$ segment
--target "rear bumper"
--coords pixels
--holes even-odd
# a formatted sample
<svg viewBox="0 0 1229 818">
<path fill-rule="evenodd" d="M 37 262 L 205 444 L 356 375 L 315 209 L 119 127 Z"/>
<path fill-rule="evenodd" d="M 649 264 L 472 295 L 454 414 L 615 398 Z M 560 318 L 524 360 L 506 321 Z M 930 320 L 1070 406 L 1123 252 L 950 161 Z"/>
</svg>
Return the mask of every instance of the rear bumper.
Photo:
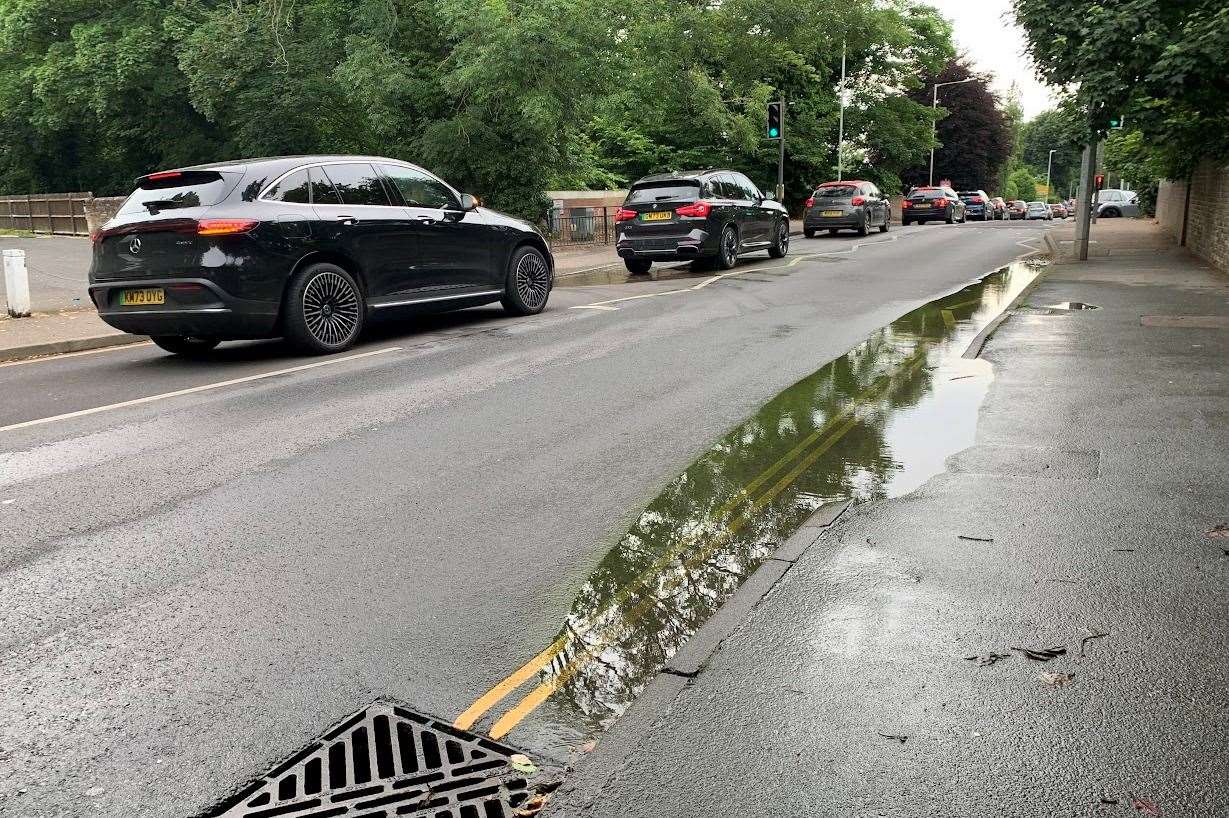
<svg viewBox="0 0 1229 818">
<path fill-rule="evenodd" d="M 829 229 L 858 229 L 865 223 L 866 215 L 859 212 L 842 213 L 842 215 L 825 217 L 814 211 L 809 211 L 805 214 L 803 223 L 804 229 L 818 230 Z"/>
<path fill-rule="evenodd" d="M 214 337 L 223 339 L 264 338 L 276 335 L 279 304 L 275 303 L 243 300 L 233 297 L 210 280 L 195 278 L 171 278 L 97 282 L 90 285 L 89 292 L 102 320 L 111 326 L 129 333 L 148 335 L 185 335 Z M 165 293 L 165 303 L 156 305 L 120 306 L 119 297 L 121 290 L 159 288 Z"/>
<path fill-rule="evenodd" d="M 628 235 L 622 231 L 617 237 L 615 248 L 618 255 L 625 259 L 663 260 L 688 259 L 716 255 L 718 249 L 716 240 L 709 232 L 696 228 L 681 236 L 646 236 Z"/>
<path fill-rule="evenodd" d="M 902 212 L 902 221 L 916 221 L 945 220 L 950 217 L 954 217 L 954 212 L 947 208 L 941 209 L 933 209 L 917 210 L 913 208 L 905 208 Z"/>
</svg>

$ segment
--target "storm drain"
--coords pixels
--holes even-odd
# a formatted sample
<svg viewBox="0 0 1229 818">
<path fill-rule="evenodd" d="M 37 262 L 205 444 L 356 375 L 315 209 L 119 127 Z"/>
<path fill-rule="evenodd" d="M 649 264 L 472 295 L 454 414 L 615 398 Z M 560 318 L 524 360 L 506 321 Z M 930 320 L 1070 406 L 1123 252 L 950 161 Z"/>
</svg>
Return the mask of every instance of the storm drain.
<svg viewBox="0 0 1229 818">
<path fill-rule="evenodd" d="M 208 815 L 220 818 L 325 818 L 333 816 L 352 818 L 388 818 L 392 816 L 430 816 L 434 818 L 503 818 L 528 797 L 526 778 L 511 767 L 508 759 L 518 751 L 499 743 L 460 730 L 391 702 L 378 702 L 339 723 L 313 743 Z"/>
</svg>

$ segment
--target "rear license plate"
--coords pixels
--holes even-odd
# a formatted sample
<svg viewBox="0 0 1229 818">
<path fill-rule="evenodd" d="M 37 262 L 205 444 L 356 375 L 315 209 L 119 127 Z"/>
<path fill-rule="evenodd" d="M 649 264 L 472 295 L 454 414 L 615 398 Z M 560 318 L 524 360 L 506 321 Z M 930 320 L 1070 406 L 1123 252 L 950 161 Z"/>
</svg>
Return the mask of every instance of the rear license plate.
<svg viewBox="0 0 1229 818">
<path fill-rule="evenodd" d="M 669 211 L 665 211 L 661 212 L 650 212 L 641 214 L 642 221 L 661 221 L 670 220 L 674 214 Z"/>
<path fill-rule="evenodd" d="M 826 210 L 821 212 L 821 217 L 839 217 L 844 215 L 842 211 L 836 210 Z"/>
<path fill-rule="evenodd" d="M 160 305 L 165 303 L 165 291 L 160 288 L 149 288 L 147 289 L 130 289 L 121 291 L 119 300 L 120 306 Z"/>
<path fill-rule="evenodd" d="M 928 209 L 932 206 L 927 203 L 920 203 L 912 206 L 917 209 Z"/>
</svg>

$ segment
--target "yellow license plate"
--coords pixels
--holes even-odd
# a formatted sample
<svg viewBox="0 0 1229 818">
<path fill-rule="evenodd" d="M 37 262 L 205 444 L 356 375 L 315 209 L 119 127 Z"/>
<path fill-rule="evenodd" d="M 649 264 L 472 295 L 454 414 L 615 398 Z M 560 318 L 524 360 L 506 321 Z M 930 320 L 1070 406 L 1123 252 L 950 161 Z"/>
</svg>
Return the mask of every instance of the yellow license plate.
<svg viewBox="0 0 1229 818">
<path fill-rule="evenodd" d="M 836 210 L 821 211 L 821 216 L 826 217 L 839 217 L 844 215 L 842 211 Z"/>
<path fill-rule="evenodd" d="M 664 211 L 662 212 L 649 212 L 641 214 L 642 221 L 659 221 L 670 220 L 674 214 L 670 211 Z"/>
<path fill-rule="evenodd" d="M 119 302 L 121 306 L 160 305 L 165 303 L 165 291 L 161 288 L 149 288 L 147 289 L 130 289 L 121 291 Z"/>
</svg>

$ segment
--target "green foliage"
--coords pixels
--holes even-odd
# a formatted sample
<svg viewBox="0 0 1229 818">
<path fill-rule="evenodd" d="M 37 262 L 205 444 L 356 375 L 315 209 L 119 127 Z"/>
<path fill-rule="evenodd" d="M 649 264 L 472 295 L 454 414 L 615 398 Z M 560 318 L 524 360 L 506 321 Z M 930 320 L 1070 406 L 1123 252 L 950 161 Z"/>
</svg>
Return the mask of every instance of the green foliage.
<svg viewBox="0 0 1229 818">
<path fill-rule="evenodd" d="M 1043 79 L 1056 86 L 1069 89 L 1069 109 L 1080 111 L 1083 134 L 1103 133 L 1110 116 L 1125 115 L 1127 126 L 1140 131 L 1166 176 L 1185 176 L 1201 158 L 1229 159 L 1229 4 L 1222 0 L 1122 0 L 1110 4 L 1101 0 L 1048 0 L 1042 3 L 1018 3 L 1015 15 L 1025 30 L 1031 53 Z"/>
<path fill-rule="evenodd" d="M 904 93 L 919 88 L 915 76 L 939 71 L 954 57 L 950 27 L 933 9 L 909 0 L 723 0 L 628 0 L 616 6 L 589 0 L 0 0 L 0 189 L 20 191 L 90 189 L 101 195 L 127 192 L 133 177 L 154 169 L 257 155 L 326 152 L 376 153 L 416 161 L 500 208 L 532 218 L 542 213 L 548 188 L 614 187 L 663 169 L 723 165 L 743 170 L 769 190 L 775 181 L 777 145 L 761 138 L 765 102 L 783 96 L 787 100 L 788 198 L 797 202 L 815 182 L 835 177 L 840 47 L 846 43 L 850 102 L 846 114 L 845 175 L 872 179 L 888 190 L 898 186 L 903 169 L 922 160 L 929 145 L 930 107 Z"/>
<path fill-rule="evenodd" d="M 1005 185 L 1004 199 L 1031 201 L 1036 198 L 1036 184 L 1041 181 L 1031 170 L 1025 167 L 1018 167 L 1009 173 Z"/>
<path fill-rule="evenodd" d="M 1052 192 L 1060 199 L 1064 196 L 1071 182 L 1078 181 L 1083 143 L 1085 136 L 1081 125 L 1066 109 L 1054 109 L 1040 114 L 1022 125 L 1020 136 L 1020 160 L 1027 166 L 1044 182 L 1050 150 L 1056 150 L 1050 163 Z"/>
<path fill-rule="evenodd" d="M 1107 181 L 1113 186 L 1120 186 L 1123 181 L 1130 182 L 1137 195 L 1141 207 L 1147 215 L 1154 214 L 1159 181 L 1164 176 L 1165 168 L 1162 161 L 1148 143 L 1145 136 L 1140 130 L 1114 132 L 1106 141 L 1104 152 L 1104 167 L 1110 177 Z"/>
</svg>

